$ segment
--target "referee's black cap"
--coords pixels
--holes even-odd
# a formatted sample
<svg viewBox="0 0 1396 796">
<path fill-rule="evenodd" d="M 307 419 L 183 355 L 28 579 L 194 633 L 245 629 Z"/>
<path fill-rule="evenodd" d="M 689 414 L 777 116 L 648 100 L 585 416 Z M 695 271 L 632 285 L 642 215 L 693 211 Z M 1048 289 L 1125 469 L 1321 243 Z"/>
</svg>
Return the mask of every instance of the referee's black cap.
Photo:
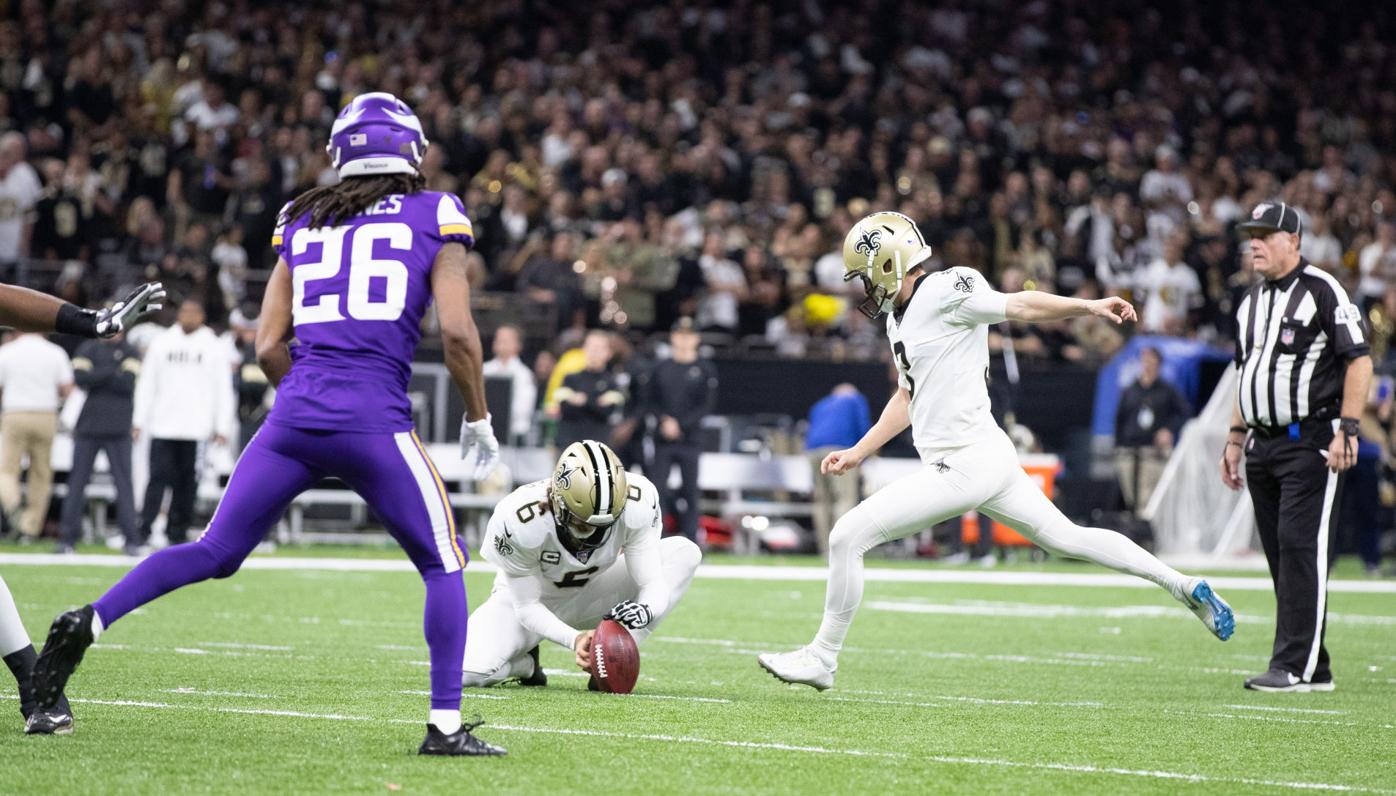
<svg viewBox="0 0 1396 796">
<path fill-rule="evenodd" d="M 1290 208 L 1285 202 L 1262 202 L 1253 209 L 1250 220 L 1237 225 L 1237 229 L 1242 232 L 1248 232 L 1253 230 L 1268 231 L 1280 231 L 1297 234 L 1302 233 L 1302 221 L 1296 208 Z"/>
</svg>

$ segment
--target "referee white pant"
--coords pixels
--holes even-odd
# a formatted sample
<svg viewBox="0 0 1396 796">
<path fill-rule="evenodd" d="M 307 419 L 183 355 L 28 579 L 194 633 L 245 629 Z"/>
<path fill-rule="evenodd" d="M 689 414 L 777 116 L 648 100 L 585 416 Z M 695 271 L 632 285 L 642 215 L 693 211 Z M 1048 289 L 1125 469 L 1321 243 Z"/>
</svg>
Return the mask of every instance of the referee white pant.
<svg viewBox="0 0 1396 796">
<path fill-rule="evenodd" d="M 1088 560 L 1147 579 L 1167 589 L 1176 599 L 1183 599 L 1186 578 L 1116 531 L 1078 526 L 1069 521 L 1022 469 L 1009 437 L 997 430 L 981 441 L 932 456 L 924 468 L 883 487 L 845 515 L 836 524 L 830 539 L 829 576 L 823 620 L 813 646 L 830 661 L 838 654 L 864 592 L 863 561 L 866 552 L 877 545 L 905 537 L 974 509 L 1013 528 L 1047 551 L 1058 556 Z"/>
<path fill-rule="evenodd" d="M 463 667 L 463 686 L 482 687 L 529 675 L 533 667 L 530 650 L 541 643 L 543 637 L 524 628 L 516 617 L 512 595 L 502 574 L 496 578 L 491 595 L 470 617 Z M 576 628 L 591 629 L 599 623 L 603 615 L 621 601 L 638 597 L 639 588 L 630 575 L 622 552 L 612 566 L 594 576 L 583 586 L 562 599 L 544 600 L 543 604 L 563 621 Z M 669 587 L 669 602 L 665 611 L 654 616 L 648 626 L 631 632 L 638 643 L 643 643 L 658 625 L 677 605 L 684 595 L 701 560 L 701 551 L 693 542 L 683 537 L 675 536 L 662 539 L 659 544 L 662 577 Z"/>
</svg>

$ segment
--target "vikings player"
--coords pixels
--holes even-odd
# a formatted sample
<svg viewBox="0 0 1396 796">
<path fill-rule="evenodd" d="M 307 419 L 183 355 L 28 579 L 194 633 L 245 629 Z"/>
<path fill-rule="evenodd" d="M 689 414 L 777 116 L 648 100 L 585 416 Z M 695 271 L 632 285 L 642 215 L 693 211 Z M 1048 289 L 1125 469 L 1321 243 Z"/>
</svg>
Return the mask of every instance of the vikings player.
<svg viewBox="0 0 1396 796">
<path fill-rule="evenodd" d="M 480 341 L 469 308 L 465 253 L 474 242 L 471 224 L 455 195 L 426 191 L 418 169 L 427 145 L 420 123 L 406 104 L 386 93 L 370 93 L 355 98 L 334 121 L 328 149 L 342 182 L 306 192 L 284 208 L 272 242 L 280 257 L 267 287 L 257 338 L 258 360 L 279 394 L 266 423 L 243 452 L 205 534 L 195 543 L 170 547 L 149 557 L 94 603 L 58 616 L 35 668 L 33 686 L 43 706 L 57 698 L 85 651 L 104 629 L 136 608 L 184 585 L 233 575 L 296 495 L 323 477 L 338 477 L 362 496 L 414 562 L 426 585 L 425 633 L 430 653 L 431 708 L 427 735 L 418 752 L 439 755 L 504 755 L 504 750 L 476 739 L 460 720 L 462 658 L 466 637 L 467 603 L 461 571 L 467 560 L 458 543 L 444 484 L 413 429 L 406 391 L 423 313 L 435 299 L 447 366 L 467 406 L 461 433 L 462 453 L 477 452 L 475 477 L 487 475 L 498 455 L 484 400 Z"/>
</svg>

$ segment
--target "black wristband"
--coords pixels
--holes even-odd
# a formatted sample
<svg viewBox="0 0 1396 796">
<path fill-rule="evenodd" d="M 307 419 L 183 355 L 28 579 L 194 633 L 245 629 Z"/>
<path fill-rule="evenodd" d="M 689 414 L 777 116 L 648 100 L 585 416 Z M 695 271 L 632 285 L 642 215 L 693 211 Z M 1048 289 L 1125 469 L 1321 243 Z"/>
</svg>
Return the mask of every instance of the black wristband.
<svg viewBox="0 0 1396 796">
<path fill-rule="evenodd" d="M 82 309 L 70 303 L 65 303 L 59 308 L 55 321 L 55 331 L 62 334 L 70 334 L 88 338 L 97 338 L 97 316 L 95 312 Z"/>
<path fill-rule="evenodd" d="M 1339 426 L 1339 430 L 1346 435 L 1350 437 L 1355 437 L 1359 435 L 1360 425 L 1359 420 L 1345 417 L 1340 419 Z"/>
</svg>

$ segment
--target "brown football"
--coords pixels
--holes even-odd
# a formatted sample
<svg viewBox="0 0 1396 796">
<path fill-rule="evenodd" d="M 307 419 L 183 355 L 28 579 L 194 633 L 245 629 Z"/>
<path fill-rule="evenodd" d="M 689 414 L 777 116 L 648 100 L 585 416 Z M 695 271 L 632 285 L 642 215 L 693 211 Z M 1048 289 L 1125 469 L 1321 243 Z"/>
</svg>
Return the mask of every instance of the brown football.
<svg viewBox="0 0 1396 796">
<path fill-rule="evenodd" d="M 633 690 L 638 679 L 640 664 L 640 658 L 636 642 L 627 629 L 613 620 L 602 620 L 595 630 L 592 643 L 592 664 L 591 673 L 601 691 L 609 693 L 626 694 Z"/>
</svg>

